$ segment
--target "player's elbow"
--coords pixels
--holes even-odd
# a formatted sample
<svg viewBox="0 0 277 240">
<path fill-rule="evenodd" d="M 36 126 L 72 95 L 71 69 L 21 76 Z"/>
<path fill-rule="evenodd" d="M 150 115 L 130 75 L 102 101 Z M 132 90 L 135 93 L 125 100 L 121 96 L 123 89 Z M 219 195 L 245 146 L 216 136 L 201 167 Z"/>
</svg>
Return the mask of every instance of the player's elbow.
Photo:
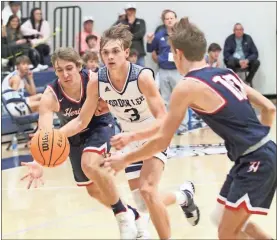
<svg viewBox="0 0 277 240">
<path fill-rule="evenodd" d="M 267 110 L 268 112 L 275 115 L 276 113 L 276 106 L 274 104 L 270 104 L 272 105 L 268 107 Z"/>
<path fill-rule="evenodd" d="M 81 117 L 78 117 L 77 122 L 77 127 L 79 131 L 79 132 L 86 128 L 88 125 L 88 121 L 85 120 L 80 118 Z"/>
</svg>

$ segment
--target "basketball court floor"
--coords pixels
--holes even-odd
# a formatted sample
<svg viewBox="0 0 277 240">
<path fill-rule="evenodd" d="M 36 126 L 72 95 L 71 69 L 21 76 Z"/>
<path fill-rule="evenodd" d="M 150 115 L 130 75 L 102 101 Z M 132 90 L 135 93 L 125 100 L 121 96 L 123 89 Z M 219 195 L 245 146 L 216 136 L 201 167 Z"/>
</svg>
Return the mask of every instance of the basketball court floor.
<svg viewBox="0 0 277 240">
<path fill-rule="evenodd" d="M 11 158 L 12 153 L 6 151 L 2 145 L 2 239 L 118 239 L 119 235 L 117 225 L 111 211 L 102 206 L 97 202 L 89 197 L 84 188 L 76 186 L 73 178 L 69 161 L 59 167 L 51 169 L 45 169 L 44 179 L 46 184 L 41 188 L 26 190 L 26 182 L 20 182 L 20 178 L 28 170 L 18 166 L 18 162 Z M 201 128 L 190 132 L 180 137 L 174 137 L 171 145 L 187 146 L 191 153 L 186 156 L 173 156 L 169 161 L 160 185 L 160 191 L 175 190 L 185 180 L 192 180 L 196 187 L 196 195 L 195 199 L 201 211 L 201 219 L 199 225 L 195 227 L 190 226 L 183 215 L 179 206 L 175 205 L 168 208 L 171 221 L 173 239 L 217 239 L 217 231 L 210 221 L 209 216 L 215 205 L 218 192 L 232 163 L 228 160 L 225 154 L 219 154 L 221 139 L 208 128 Z M 258 224 L 276 239 L 276 196 L 268 216 L 253 216 L 252 220 Z M 117 181 L 124 199 L 134 205 L 124 174 L 119 174 Z M 20 150 L 20 157 L 22 161 L 30 161 L 27 151 Z M 151 236 L 157 239 L 157 235 L 151 222 L 150 224 Z M 272 138 L 276 143 L 276 124 L 272 130 Z M 197 144 L 205 147 L 194 149 L 188 147 Z M 216 144 L 214 145 L 200 145 L 202 144 Z"/>
</svg>

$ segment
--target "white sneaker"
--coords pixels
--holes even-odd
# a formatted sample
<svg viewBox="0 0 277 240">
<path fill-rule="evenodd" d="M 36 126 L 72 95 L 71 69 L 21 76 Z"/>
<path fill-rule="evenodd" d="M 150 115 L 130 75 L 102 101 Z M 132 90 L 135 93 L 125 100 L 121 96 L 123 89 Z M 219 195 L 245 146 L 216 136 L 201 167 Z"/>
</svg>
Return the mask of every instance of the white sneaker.
<svg viewBox="0 0 277 240">
<path fill-rule="evenodd" d="M 38 64 L 37 68 L 38 68 L 42 71 L 48 69 L 49 66 L 48 65 L 44 65 Z"/>
<path fill-rule="evenodd" d="M 40 72 L 40 69 L 37 67 L 33 69 L 32 72 Z"/>
<path fill-rule="evenodd" d="M 122 212 L 115 215 L 116 218 L 119 226 L 120 234 L 120 239 L 127 239 L 131 240 L 131 239 L 135 240 L 137 236 L 138 231 L 135 223 L 135 217 L 132 211 L 132 210 L 128 209 L 128 207 L 126 212 Z"/>
<path fill-rule="evenodd" d="M 189 181 L 186 181 L 185 183 L 180 186 L 180 191 L 185 195 L 186 195 L 188 200 L 186 205 L 181 205 L 181 207 L 186 217 L 188 222 L 193 226 L 195 226 L 199 223 L 200 217 L 200 213 L 199 209 L 195 203 L 194 204 L 194 200 L 195 188 L 193 183 Z"/>
<path fill-rule="evenodd" d="M 150 232 L 148 230 L 148 226 L 147 226 L 149 222 L 150 218 L 148 214 L 146 217 L 145 213 L 144 215 L 140 215 L 140 217 L 135 221 L 138 232 L 136 239 L 150 239 Z"/>
</svg>

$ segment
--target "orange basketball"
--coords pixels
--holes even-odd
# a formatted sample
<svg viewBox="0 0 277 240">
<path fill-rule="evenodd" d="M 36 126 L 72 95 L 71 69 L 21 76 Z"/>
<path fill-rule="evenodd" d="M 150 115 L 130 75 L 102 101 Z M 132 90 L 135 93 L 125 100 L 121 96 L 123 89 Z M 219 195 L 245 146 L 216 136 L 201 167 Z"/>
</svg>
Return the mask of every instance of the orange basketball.
<svg viewBox="0 0 277 240">
<path fill-rule="evenodd" d="M 67 138 L 57 129 L 53 129 L 48 131 L 42 130 L 38 131 L 34 136 L 31 141 L 31 145 L 30 150 L 32 155 L 36 162 L 37 162 L 43 166 L 48 167 L 55 167 L 65 162 L 69 154 L 70 148 L 70 146 Z"/>
</svg>

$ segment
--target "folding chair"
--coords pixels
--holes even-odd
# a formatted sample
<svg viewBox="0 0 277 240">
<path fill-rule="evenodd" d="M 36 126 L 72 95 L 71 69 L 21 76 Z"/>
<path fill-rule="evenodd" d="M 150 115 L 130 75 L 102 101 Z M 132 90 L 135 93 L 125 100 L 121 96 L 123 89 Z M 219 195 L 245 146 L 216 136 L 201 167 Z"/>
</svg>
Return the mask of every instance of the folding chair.
<svg viewBox="0 0 277 240">
<path fill-rule="evenodd" d="M 249 73 L 249 69 L 247 68 L 243 69 L 239 68 L 234 70 L 236 71 L 234 72 L 239 73 L 243 73 L 244 74 L 244 78 L 243 81 L 245 81 Z M 253 86 L 252 83 L 252 81 L 249 83 L 251 87 Z"/>
<path fill-rule="evenodd" d="M 19 143 L 22 142 L 28 142 L 29 138 L 29 133 L 34 133 L 37 131 L 38 125 L 38 120 L 39 114 L 37 113 L 32 113 L 32 112 L 28 104 L 27 104 L 25 99 L 19 96 L 21 95 L 15 93 L 15 97 L 6 99 L 5 94 L 9 93 L 12 94 L 12 92 L 16 92 L 16 91 L 12 89 L 8 89 L 4 91 L 3 90 L 1 97 L 2 103 L 6 111 L 10 117 L 12 122 L 16 125 L 18 129 L 16 135 L 17 138 Z M 15 116 L 12 114 L 7 106 L 10 103 L 21 103 L 25 104 L 30 113 L 30 114 L 27 115 Z M 8 144 L 7 150 L 9 150 L 11 146 L 12 142 L 10 141 L 9 146 Z M 31 125 L 36 124 L 36 128 L 35 128 Z"/>
</svg>

